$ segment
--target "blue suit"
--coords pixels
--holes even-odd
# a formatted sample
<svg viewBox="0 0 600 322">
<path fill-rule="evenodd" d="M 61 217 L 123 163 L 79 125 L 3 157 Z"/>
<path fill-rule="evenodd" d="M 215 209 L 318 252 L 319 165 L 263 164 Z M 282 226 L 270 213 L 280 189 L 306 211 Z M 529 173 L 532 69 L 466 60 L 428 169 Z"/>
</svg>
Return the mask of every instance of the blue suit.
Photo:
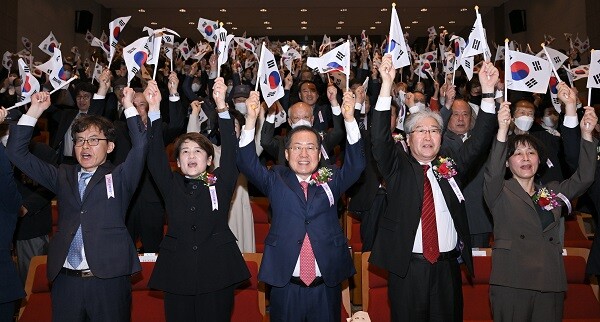
<svg viewBox="0 0 600 322">
<path fill-rule="evenodd" d="M 13 260 L 10 252 L 13 235 L 17 222 L 18 212 L 21 205 L 21 196 L 18 191 L 13 176 L 12 167 L 6 155 L 4 146 L 0 143 L 0 277 L 0 312 L 0 321 L 7 321 L 12 319 L 12 315 L 14 308 L 13 301 L 24 297 L 25 294 Z"/>
<path fill-rule="evenodd" d="M 366 164 L 362 140 L 352 145 L 347 143 L 344 165 L 341 169 L 334 168 L 332 179 L 328 183 L 333 195 L 334 204 L 331 205 L 323 186 L 309 185 L 307 200 L 296 175 L 290 168 L 283 166 L 274 166 L 269 170 L 260 164 L 255 152 L 254 141 L 240 149 L 238 156 L 238 169 L 269 198 L 272 210 L 271 228 L 265 240 L 265 248 L 258 278 L 262 281 L 275 287 L 283 287 L 289 285 L 300 252 L 305 234 L 309 236 L 313 251 L 325 285 L 329 287 L 335 287 L 355 273 L 347 242 L 338 220 L 337 201 L 342 193 L 358 179 Z M 339 301 L 337 306 L 329 309 L 339 311 Z M 301 302 L 292 305 L 302 306 Z"/>
</svg>

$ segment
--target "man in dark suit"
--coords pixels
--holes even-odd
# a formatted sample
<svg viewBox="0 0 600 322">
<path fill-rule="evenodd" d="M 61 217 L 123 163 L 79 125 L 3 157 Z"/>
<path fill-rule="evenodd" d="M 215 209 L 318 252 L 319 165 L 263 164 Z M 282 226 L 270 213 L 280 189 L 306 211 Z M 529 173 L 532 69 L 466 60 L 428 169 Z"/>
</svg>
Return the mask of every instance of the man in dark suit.
<svg viewBox="0 0 600 322">
<path fill-rule="evenodd" d="M 145 159 L 146 133 L 137 112 L 131 103 L 133 90 L 125 88 L 125 98 L 126 114 L 132 142 L 132 148 L 126 161 L 116 167 L 106 161 L 108 153 L 113 152 L 115 136 L 113 124 L 101 116 L 81 116 L 72 125 L 74 152 L 78 165 L 61 164 L 59 168 L 40 160 L 27 150 L 35 122 L 50 105 L 48 92 L 35 93 L 32 97 L 32 105 L 16 126 L 12 126 L 7 149 L 11 161 L 30 177 L 56 194 L 60 213 L 57 231 L 50 242 L 48 254 L 47 277 L 53 284 L 51 297 L 52 301 L 53 321 L 130 321 L 131 285 L 128 277 L 141 269 L 134 246 L 125 225 L 125 214 L 131 197 L 137 186 Z"/>
<path fill-rule="evenodd" d="M 392 321 L 462 321 L 462 286 L 459 259 L 465 263 L 469 271 L 473 272 L 470 235 L 462 194 L 459 189 L 464 183 L 465 175 L 478 155 L 488 152 L 483 148 L 493 137 L 496 122 L 493 98 L 484 98 L 473 137 L 458 154 L 448 154 L 440 150 L 442 138 L 442 120 L 438 113 L 425 110 L 413 113 L 407 119 L 404 124 L 410 149 L 409 153 L 393 148 L 394 142 L 391 135 L 389 123 L 392 85 L 395 73 L 389 54 L 384 56 L 380 69 L 382 87 L 372 119 L 373 154 L 386 184 L 388 196 L 388 207 L 381 219 L 371 256 L 370 262 L 389 271 L 388 288 Z M 484 63 L 479 75 L 483 79 L 482 84 L 485 93 L 493 93 L 498 77 L 498 72 L 491 63 Z M 445 166 L 451 166 L 455 171 L 445 171 Z M 441 156 L 453 158 L 443 160 Z"/>
<path fill-rule="evenodd" d="M 21 196 L 18 191 L 13 176 L 13 170 L 8 158 L 5 153 L 4 145 L 0 144 L 0 277 L 0 314 L 0 321 L 4 322 L 13 321 L 16 301 L 24 297 L 23 286 L 19 278 L 13 261 L 11 255 L 11 242 L 16 225 L 18 216 L 18 212 L 21 205 Z M 4 108 L 0 108 L 0 123 L 6 119 L 7 112 Z"/>
<path fill-rule="evenodd" d="M 320 155 L 321 142 L 319 134 L 312 128 L 305 126 L 296 127 L 287 135 L 285 156 L 290 166 L 273 166 L 269 171 L 259 163 L 253 142 L 255 125 L 260 106 L 258 92 L 253 92 L 247 102 L 248 110 L 245 127 L 240 138 L 240 152 L 238 156 L 238 166 L 241 172 L 269 198 L 272 210 L 272 221 L 269 233 L 265 240 L 265 249 L 258 278 L 271 286 L 270 308 L 271 322 L 315 321 L 326 322 L 340 322 L 341 292 L 340 283 L 355 273 L 346 239 L 339 224 L 337 213 L 337 200 L 344 191 L 357 180 L 365 165 L 365 158 L 359 129 L 354 117 L 354 98 L 351 92 L 345 93 L 342 107 L 347 133 L 347 145 L 344 166 L 340 169 L 323 167 L 317 171 Z"/>
<path fill-rule="evenodd" d="M 53 105 L 45 111 L 53 121 L 57 123 L 56 131 L 51 131 L 50 145 L 57 151 L 58 163 L 77 164 L 76 158 L 73 155 L 73 146 L 71 136 L 71 128 L 74 120 L 82 115 L 103 115 L 106 101 L 106 95 L 110 86 L 110 72 L 107 68 L 101 75 L 98 90 L 95 92 L 95 86 L 89 83 L 83 82 L 79 83 L 75 90 L 75 101 L 77 109 L 60 109 Z"/>
<path fill-rule="evenodd" d="M 466 211 L 471 235 L 471 247 L 490 247 L 489 237 L 492 230 L 492 225 L 491 216 L 483 198 L 483 189 L 482 191 L 484 172 L 483 167 L 487 159 L 487 154 L 481 154 L 475 161 L 467 176 L 469 182 L 464 189 Z M 458 154 L 463 147 L 465 142 L 472 136 L 471 130 L 475 122 L 472 117 L 474 112 L 468 102 L 462 99 L 455 99 L 451 106 L 450 113 L 443 137 L 442 144 L 442 149 L 448 151 L 452 151 L 453 154 Z M 487 146 L 491 146 L 491 141 Z M 442 108 L 443 111 L 448 109 Z"/>
</svg>

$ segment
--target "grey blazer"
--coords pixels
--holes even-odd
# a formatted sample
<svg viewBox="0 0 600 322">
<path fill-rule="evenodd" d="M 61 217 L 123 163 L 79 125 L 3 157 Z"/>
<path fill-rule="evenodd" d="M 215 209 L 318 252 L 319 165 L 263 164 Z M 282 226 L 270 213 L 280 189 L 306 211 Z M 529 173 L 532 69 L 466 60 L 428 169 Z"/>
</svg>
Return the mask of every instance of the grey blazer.
<svg viewBox="0 0 600 322">
<path fill-rule="evenodd" d="M 554 221 L 543 230 L 536 207 L 528 194 L 514 178 L 504 180 L 507 146 L 505 142 L 494 141 L 485 172 L 484 196 L 494 220 L 494 242 L 492 254 L 492 270 L 489 284 L 548 292 L 561 292 L 567 289 L 566 277 L 563 264 L 558 222 L 561 212 L 559 207 L 553 209 Z M 561 182 L 551 181 L 545 186 L 556 193 L 561 193 L 571 200 L 583 194 L 593 181 L 596 164 L 596 141 L 592 142 L 581 140 L 580 155 L 578 170 L 569 178 Z M 536 185 L 536 190 L 542 187 Z"/>
</svg>

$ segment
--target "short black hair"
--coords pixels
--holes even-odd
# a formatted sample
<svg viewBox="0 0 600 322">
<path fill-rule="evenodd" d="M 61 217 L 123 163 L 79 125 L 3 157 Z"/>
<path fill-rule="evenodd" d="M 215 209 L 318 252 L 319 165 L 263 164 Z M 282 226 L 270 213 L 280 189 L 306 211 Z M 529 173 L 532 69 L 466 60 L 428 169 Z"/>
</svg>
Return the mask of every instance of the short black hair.
<svg viewBox="0 0 600 322">
<path fill-rule="evenodd" d="M 97 127 L 101 132 L 105 135 L 109 142 L 115 142 L 116 138 L 116 133 L 115 128 L 112 122 L 105 118 L 101 116 L 95 115 L 82 115 L 74 120 L 72 127 L 72 131 L 71 135 L 73 140 L 75 140 L 76 134 L 81 133 L 93 126 Z"/>
<path fill-rule="evenodd" d="M 317 144 L 319 151 L 321 148 L 322 142 L 322 138 L 319 132 L 314 129 L 314 128 L 307 126 L 302 125 L 294 128 L 290 131 L 288 133 L 284 141 L 285 149 L 289 149 L 291 143 L 291 139 L 294 134 L 300 132 L 306 131 L 307 132 L 311 132 L 316 136 L 317 140 Z"/>
<path fill-rule="evenodd" d="M 75 91 L 75 96 L 77 96 L 81 91 L 86 92 L 92 94 L 92 95 L 97 92 L 96 86 L 92 85 L 91 83 L 85 82 L 81 82 L 76 86 Z"/>
<path fill-rule="evenodd" d="M 507 141 L 507 150 L 506 161 L 514 154 L 516 150 L 518 145 L 530 146 L 537 151 L 540 163 L 538 167 L 538 174 L 543 173 L 546 169 L 546 163 L 547 155 L 543 143 L 538 139 L 532 135 L 528 134 L 522 134 L 518 135 L 514 135 L 509 137 Z"/>
</svg>

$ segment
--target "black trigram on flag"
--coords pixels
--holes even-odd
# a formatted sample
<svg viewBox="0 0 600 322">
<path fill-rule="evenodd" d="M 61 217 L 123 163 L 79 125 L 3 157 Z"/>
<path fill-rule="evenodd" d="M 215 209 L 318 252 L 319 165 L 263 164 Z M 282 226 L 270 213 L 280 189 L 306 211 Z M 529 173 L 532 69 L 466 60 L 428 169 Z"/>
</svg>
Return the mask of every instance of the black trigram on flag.
<svg viewBox="0 0 600 322">
<path fill-rule="evenodd" d="M 62 84 L 63 81 L 60 79 L 56 77 L 53 77 L 52 80 L 53 82 L 59 84 L 59 85 Z"/>
<path fill-rule="evenodd" d="M 120 26 L 124 26 L 126 24 L 123 20 L 119 20 L 119 24 Z"/>
<path fill-rule="evenodd" d="M 220 41 L 226 41 L 226 33 L 222 32 L 221 33 L 220 31 L 219 36 Z"/>
<path fill-rule="evenodd" d="M 270 69 L 274 67 L 275 65 L 275 64 L 274 60 L 269 60 L 267 63 L 267 67 Z"/>
<path fill-rule="evenodd" d="M 560 103 L 557 97 L 553 97 L 552 99 L 553 105 L 559 105 Z"/>
<path fill-rule="evenodd" d="M 344 59 L 345 55 L 341 52 L 337 52 L 336 57 L 338 60 L 342 61 Z"/>
<path fill-rule="evenodd" d="M 267 97 L 271 97 L 275 95 L 277 93 L 274 91 L 270 92 L 267 94 Z"/>
<path fill-rule="evenodd" d="M 553 59 L 554 63 L 559 64 L 561 62 L 561 58 L 557 56 L 558 57 L 554 57 Z"/>
<path fill-rule="evenodd" d="M 478 39 L 474 39 L 472 46 L 473 49 L 478 50 L 479 50 L 480 42 Z"/>
<path fill-rule="evenodd" d="M 470 63 L 470 61 L 466 60 L 464 62 L 464 66 L 467 68 L 471 68 Z"/>
<path fill-rule="evenodd" d="M 593 76 L 593 79 L 596 85 L 600 84 L 600 74 L 597 74 Z"/>
<path fill-rule="evenodd" d="M 400 59 L 404 54 L 404 51 L 401 49 L 400 48 L 398 55 L 396 59 Z"/>
<path fill-rule="evenodd" d="M 534 78 L 532 78 L 525 83 L 529 88 L 531 88 L 538 84 L 537 80 Z"/>
<path fill-rule="evenodd" d="M 117 43 L 114 39 L 111 43 L 111 47 L 116 47 Z"/>
<path fill-rule="evenodd" d="M 535 71 L 539 71 L 542 70 L 542 67 L 539 61 L 533 61 L 532 64 Z"/>
</svg>

